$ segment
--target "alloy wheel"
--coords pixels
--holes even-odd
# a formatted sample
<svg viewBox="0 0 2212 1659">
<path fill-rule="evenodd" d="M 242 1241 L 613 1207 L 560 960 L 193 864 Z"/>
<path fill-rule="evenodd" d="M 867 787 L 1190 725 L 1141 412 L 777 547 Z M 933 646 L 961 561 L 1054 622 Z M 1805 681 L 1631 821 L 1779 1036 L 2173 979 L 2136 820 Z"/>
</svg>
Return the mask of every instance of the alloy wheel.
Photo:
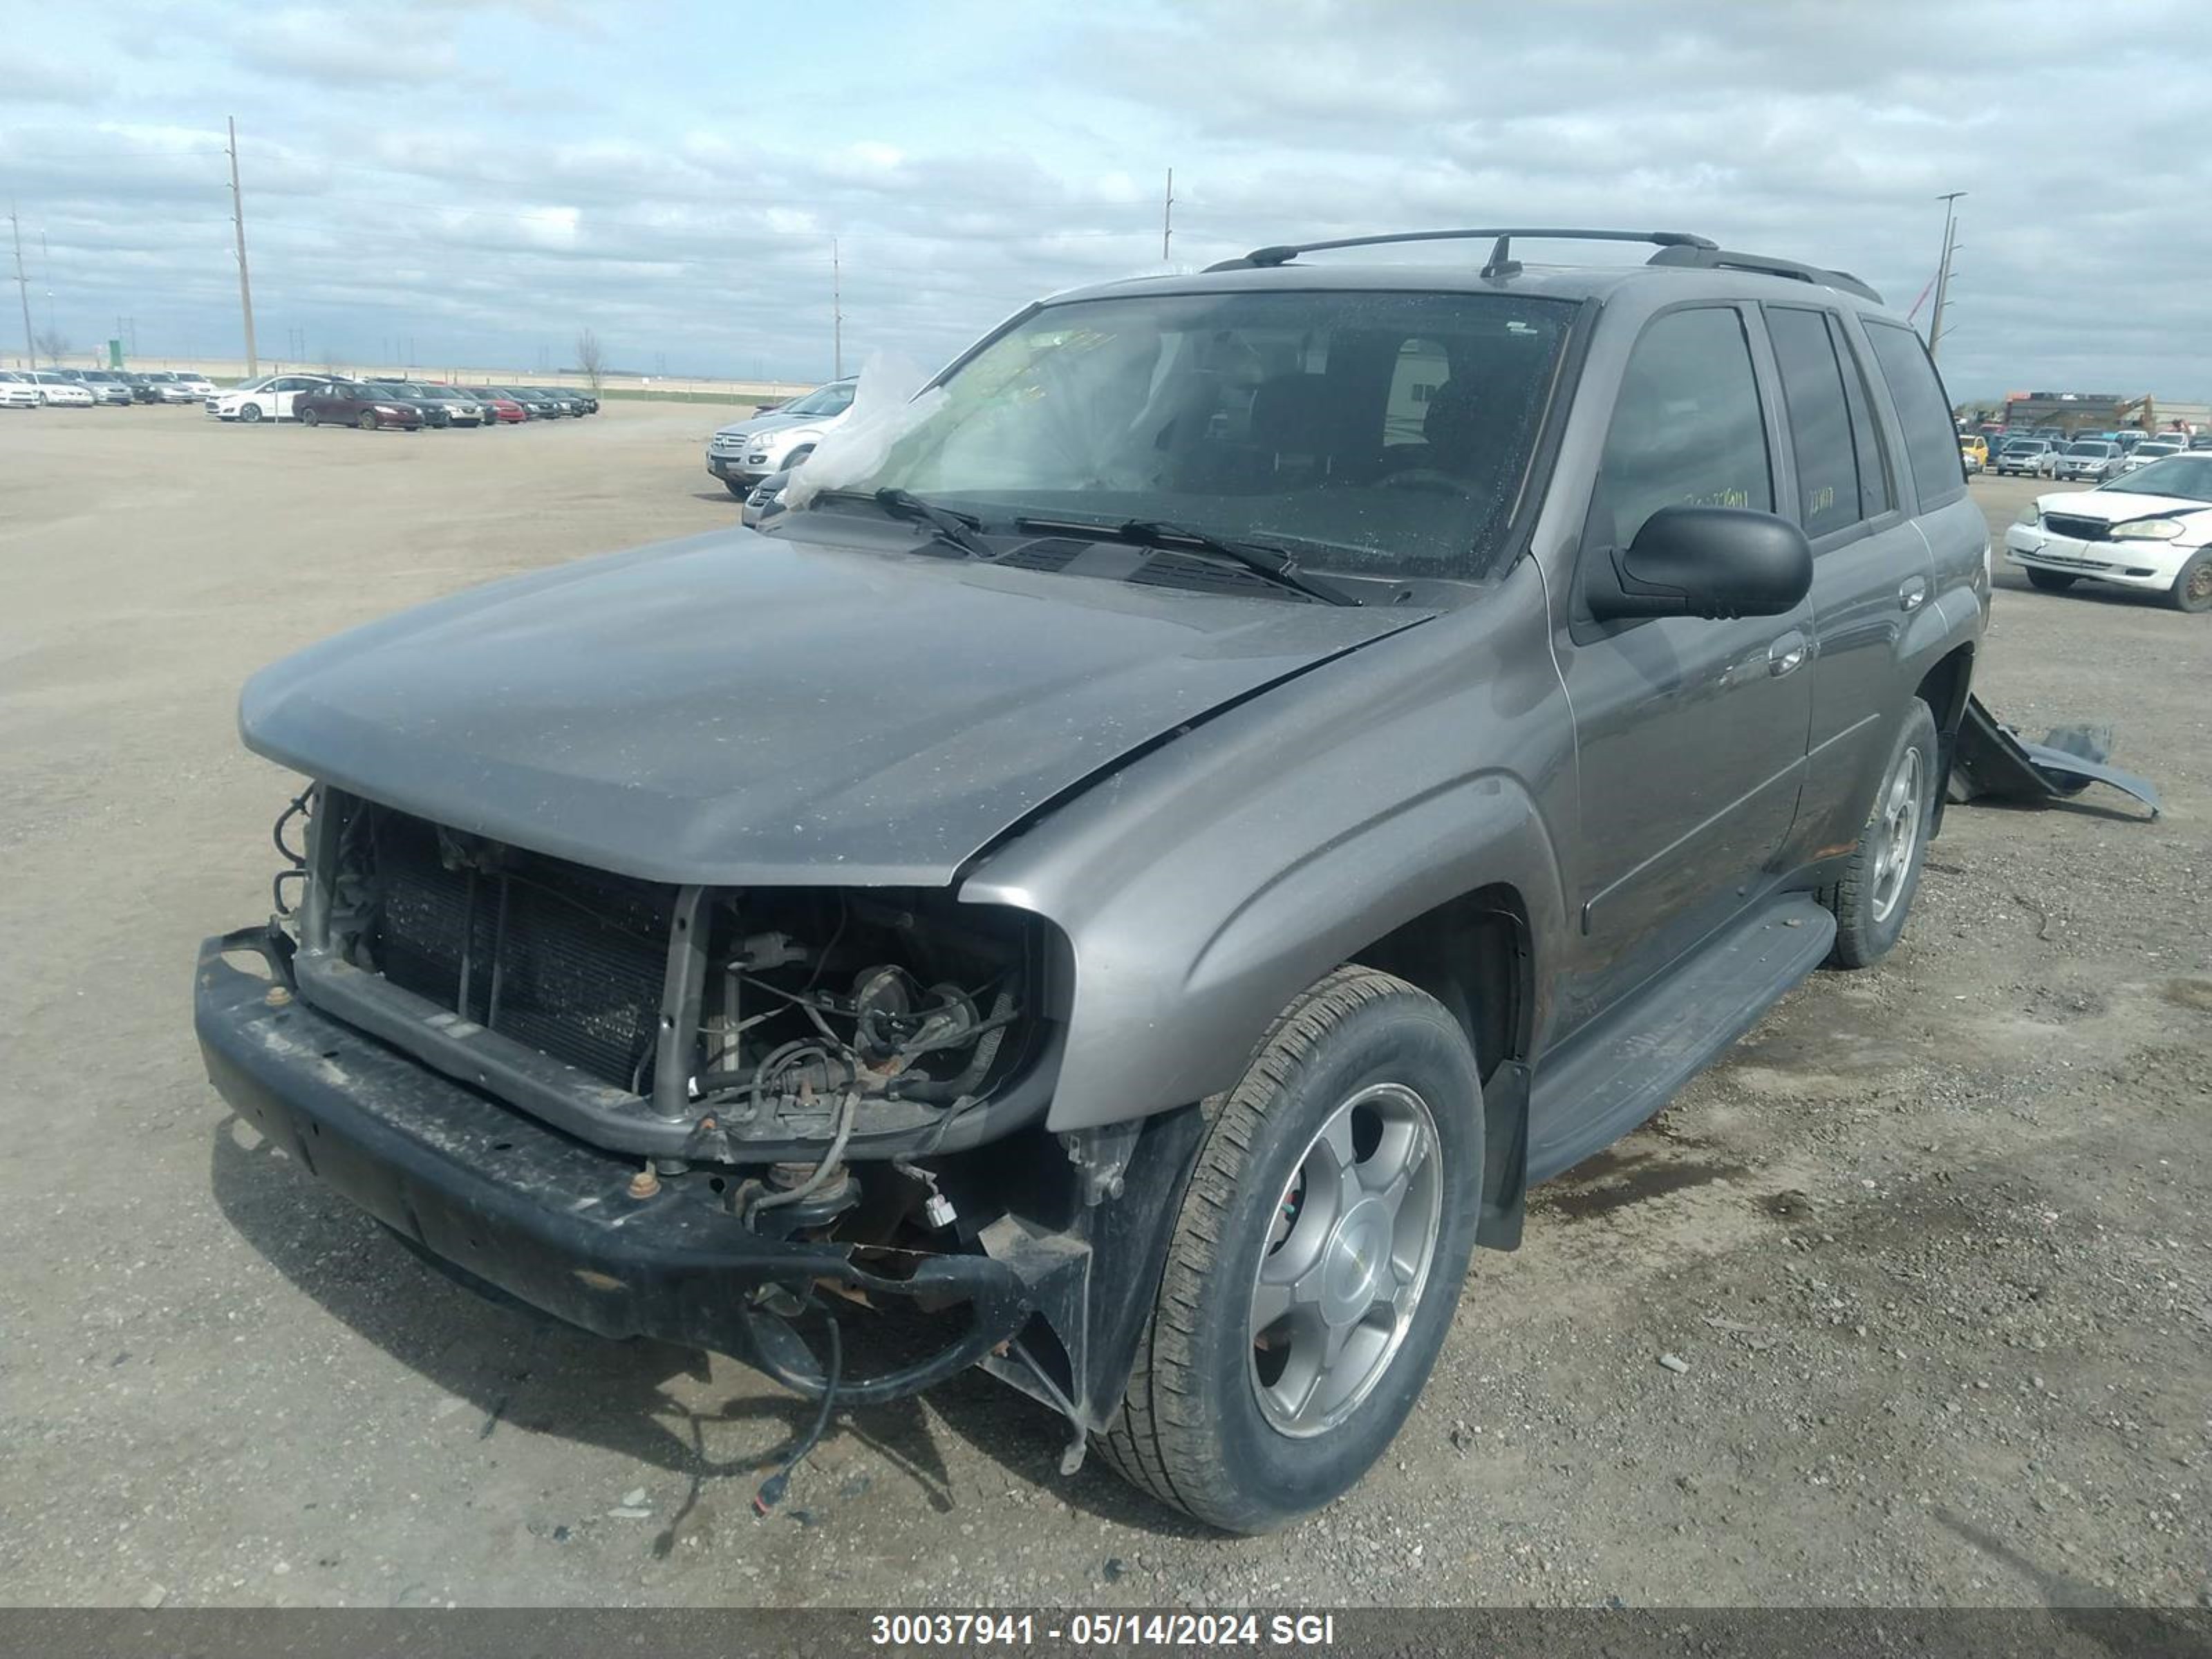
<svg viewBox="0 0 2212 1659">
<path fill-rule="evenodd" d="M 1304 1151 L 1276 1208 L 1249 1301 L 1249 1376 L 1261 1413 L 1276 1431 L 1295 1438 L 1319 1435 L 1343 1422 L 1372 1394 L 1395 1358 L 1421 1301 L 1441 1234 L 1443 1178 L 1434 1116 L 1423 1097 L 1401 1085 L 1386 1082 L 1364 1087 L 1335 1109 Z"/>
<path fill-rule="evenodd" d="M 1923 823 L 1923 760 L 1917 746 L 1906 746 L 1882 790 L 1875 832 L 1877 838 L 1872 887 L 1872 917 L 1877 921 L 1886 921 L 1899 903 L 1912 868 Z"/>
</svg>

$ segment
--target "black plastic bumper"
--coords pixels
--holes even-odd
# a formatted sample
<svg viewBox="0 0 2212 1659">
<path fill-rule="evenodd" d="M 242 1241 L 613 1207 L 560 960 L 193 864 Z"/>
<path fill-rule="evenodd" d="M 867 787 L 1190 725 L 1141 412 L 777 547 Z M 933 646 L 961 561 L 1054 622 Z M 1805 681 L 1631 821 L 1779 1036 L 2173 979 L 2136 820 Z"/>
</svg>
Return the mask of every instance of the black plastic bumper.
<svg viewBox="0 0 2212 1659">
<path fill-rule="evenodd" d="M 840 1377 L 838 1396 L 856 1404 L 908 1395 L 972 1364 L 1016 1333 L 1031 1310 L 1024 1280 L 1006 1263 L 981 1255 L 920 1255 L 911 1276 L 891 1279 L 854 1264 L 843 1246 L 768 1240 L 743 1227 L 697 1174 L 668 1179 L 652 1199 L 632 1199 L 627 1185 L 638 1166 L 558 1133 L 307 1006 L 284 984 L 242 972 L 224 952 L 264 949 L 258 933 L 205 940 L 195 982 L 195 1025 L 210 1079 L 230 1105 L 312 1173 L 428 1252 L 523 1302 L 605 1337 L 645 1336 L 732 1354 L 803 1395 L 821 1393 L 823 1369 L 790 1323 L 761 1304 L 777 1288 L 802 1297 L 825 1279 L 880 1296 L 965 1303 L 969 1318 L 963 1334 L 921 1360 L 882 1374 Z"/>
</svg>

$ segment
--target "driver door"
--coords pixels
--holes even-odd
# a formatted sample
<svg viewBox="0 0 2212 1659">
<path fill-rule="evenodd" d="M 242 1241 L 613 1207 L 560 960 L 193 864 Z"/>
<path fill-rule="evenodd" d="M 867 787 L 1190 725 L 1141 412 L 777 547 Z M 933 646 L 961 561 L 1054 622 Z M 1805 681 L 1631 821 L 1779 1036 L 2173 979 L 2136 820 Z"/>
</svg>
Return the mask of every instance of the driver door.
<svg viewBox="0 0 2212 1659">
<path fill-rule="evenodd" d="M 1580 602 L 1578 585 L 1554 644 L 1575 723 L 1581 813 L 1573 842 L 1577 963 L 1565 1001 L 1561 1031 L 1660 971 L 1752 902 L 1790 833 L 1804 780 L 1812 702 L 1810 601 L 1787 615 L 1730 620 L 1674 616 L 1598 623 Z M 1653 318 L 1633 348 L 1614 408 L 1585 529 L 1581 567 L 1632 541 L 1650 514 L 1664 506 L 1690 504 L 1774 510 L 1779 409 L 1762 391 L 1752 330 L 1736 306 L 1680 307 Z"/>
</svg>

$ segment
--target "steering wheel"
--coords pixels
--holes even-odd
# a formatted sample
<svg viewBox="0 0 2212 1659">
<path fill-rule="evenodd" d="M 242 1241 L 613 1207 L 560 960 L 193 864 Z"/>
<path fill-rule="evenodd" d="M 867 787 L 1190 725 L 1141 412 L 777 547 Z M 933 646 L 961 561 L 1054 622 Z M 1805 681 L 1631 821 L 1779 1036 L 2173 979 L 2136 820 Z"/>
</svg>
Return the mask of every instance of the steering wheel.
<svg viewBox="0 0 2212 1659">
<path fill-rule="evenodd" d="M 1380 487 L 1454 493 L 1472 497 L 1480 492 L 1468 481 L 1437 469 L 1416 467 L 1384 474 L 1377 482 Z"/>
</svg>

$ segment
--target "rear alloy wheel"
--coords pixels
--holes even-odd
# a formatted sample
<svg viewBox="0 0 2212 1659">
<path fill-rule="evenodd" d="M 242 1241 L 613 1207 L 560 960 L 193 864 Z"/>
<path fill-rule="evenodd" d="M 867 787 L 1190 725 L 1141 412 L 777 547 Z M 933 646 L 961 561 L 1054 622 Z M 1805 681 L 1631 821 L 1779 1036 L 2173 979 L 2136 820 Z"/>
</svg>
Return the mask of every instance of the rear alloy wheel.
<svg viewBox="0 0 2212 1659">
<path fill-rule="evenodd" d="M 377 429 L 380 424 L 379 418 L 373 410 L 363 410 L 359 416 L 356 422 L 359 428 L 365 431 L 370 431 Z"/>
<path fill-rule="evenodd" d="M 1096 1444 L 1124 1476 L 1166 1503 L 1231 1533 L 1267 1532 L 1328 1504 L 1353 1485 L 1387 1449 L 1419 1396 L 1458 1304 L 1480 1206 L 1484 1128 L 1477 1062 L 1461 1025 L 1439 1003 L 1407 982 L 1375 969 L 1347 965 L 1303 994 L 1277 1021 L 1235 1089 L 1203 1104 L 1208 1122 L 1172 1232 L 1167 1261 L 1121 1409 Z"/>
<path fill-rule="evenodd" d="M 2079 579 L 2075 575 L 2028 567 L 2027 573 L 2031 585 L 2039 590 L 2055 592 L 2064 592 L 2072 588 Z"/>
<path fill-rule="evenodd" d="M 241 406 L 237 417 L 242 422 L 247 423 L 258 423 L 264 419 L 264 412 L 258 404 L 250 403 Z"/>
<path fill-rule="evenodd" d="M 1925 850 L 1933 827 L 1940 750 L 1938 733 L 1929 706 L 1917 697 L 1911 701 L 1856 848 L 1839 882 L 1820 896 L 1836 915 L 1838 927 L 1829 965 L 1853 969 L 1871 965 L 1887 955 L 1902 933 L 1923 867 Z"/>
<path fill-rule="evenodd" d="M 2167 599 L 2172 608 L 2186 612 L 2202 612 L 2212 610 L 2212 547 L 2198 552 L 2184 565 L 2168 592 Z"/>
</svg>

